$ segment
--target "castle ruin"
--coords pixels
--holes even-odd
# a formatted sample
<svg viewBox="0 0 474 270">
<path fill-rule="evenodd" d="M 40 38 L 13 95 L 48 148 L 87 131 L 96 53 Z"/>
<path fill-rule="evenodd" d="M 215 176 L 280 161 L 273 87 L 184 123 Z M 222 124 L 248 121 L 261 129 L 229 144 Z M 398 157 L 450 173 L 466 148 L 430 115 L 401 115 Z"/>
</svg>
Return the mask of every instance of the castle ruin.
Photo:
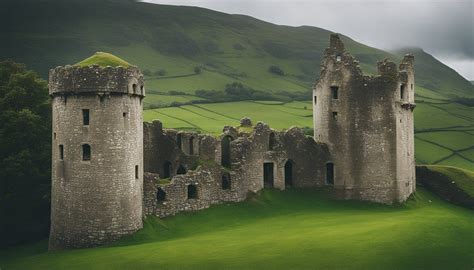
<svg viewBox="0 0 474 270">
<path fill-rule="evenodd" d="M 235 127 L 226 126 L 219 137 L 164 128 L 160 122 L 142 123 L 142 100 L 145 96 L 143 76 L 137 68 L 88 67 L 66 66 L 50 70 L 49 88 L 53 103 L 53 134 L 52 209 L 50 243 L 50 250 L 97 246 L 117 239 L 141 228 L 143 216 L 152 215 L 164 217 L 181 212 L 207 208 L 213 204 L 246 200 L 249 192 L 257 192 L 265 187 L 278 189 L 331 186 L 338 198 L 365 200 L 389 204 L 406 200 L 415 189 L 414 130 L 413 124 L 414 92 L 413 56 L 406 56 L 399 66 L 387 60 L 378 63 L 378 76 L 363 75 L 358 63 L 345 49 L 338 35 L 333 34 L 323 59 L 320 77 L 313 88 L 314 138 L 306 136 L 300 128 L 293 127 L 285 131 L 275 131 L 263 122 L 256 123 L 251 132 Z M 248 126 L 251 119 L 243 119 L 242 126 Z"/>
</svg>

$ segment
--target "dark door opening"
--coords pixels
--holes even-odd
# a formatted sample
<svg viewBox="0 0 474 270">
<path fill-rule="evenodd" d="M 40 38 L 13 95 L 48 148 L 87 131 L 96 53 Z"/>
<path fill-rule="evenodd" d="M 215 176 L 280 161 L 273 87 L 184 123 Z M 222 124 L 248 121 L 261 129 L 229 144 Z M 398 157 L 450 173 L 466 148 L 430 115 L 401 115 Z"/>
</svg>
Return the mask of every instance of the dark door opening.
<svg viewBox="0 0 474 270">
<path fill-rule="evenodd" d="M 186 168 L 182 165 L 181 164 L 178 168 L 177 173 L 178 175 L 185 174 L 186 174 Z"/>
<path fill-rule="evenodd" d="M 285 176 L 285 186 L 287 187 L 291 187 L 293 184 L 293 162 L 290 160 L 288 160 L 285 164 L 285 172 L 284 170 Z"/>
<path fill-rule="evenodd" d="M 161 203 L 166 200 L 166 193 L 162 188 L 158 188 L 156 196 L 158 204 L 159 203 Z"/>
<path fill-rule="evenodd" d="M 169 161 L 165 161 L 163 165 L 163 173 L 162 178 L 170 178 L 171 176 L 172 167 L 170 166 L 172 166 L 170 162 Z"/>
<path fill-rule="evenodd" d="M 267 188 L 273 188 L 274 184 L 274 175 L 273 171 L 274 165 L 273 163 L 264 163 L 264 168 L 263 166 L 264 172 L 264 187 Z"/>
<path fill-rule="evenodd" d="M 187 198 L 190 199 L 197 199 L 198 197 L 198 193 L 196 185 L 188 185 L 187 188 Z"/>
<path fill-rule="evenodd" d="M 334 164 L 332 163 L 327 163 L 326 166 L 326 184 L 331 185 L 335 184 L 334 183 Z"/>
</svg>

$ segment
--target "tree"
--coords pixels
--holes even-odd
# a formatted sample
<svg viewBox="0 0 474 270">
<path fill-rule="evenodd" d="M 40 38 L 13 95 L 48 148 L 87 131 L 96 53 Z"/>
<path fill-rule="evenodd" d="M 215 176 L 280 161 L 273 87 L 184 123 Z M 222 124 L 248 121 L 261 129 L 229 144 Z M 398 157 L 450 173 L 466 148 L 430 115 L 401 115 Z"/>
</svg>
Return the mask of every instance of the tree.
<svg viewBox="0 0 474 270">
<path fill-rule="evenodd" d="M 48 231 L 49 221 L 50 173 L 51 157 L 51 130 L 50 105 L 47 88 L 47 82 L 39 78 L 36 73 L 26 70 L 25 66 L 11 61 L 2 61 L 0 65 L 0 227 L 1 244 L 7 245 L 46 236 Z"/>
<path fill-rule="evenodd" d="M 272 66 L 269 67 L 269 72 L 270 72 L 277 75 L 282 76 L 284 76 L 285 75 L 283 70 L 280 67 L 272 65 Z"/>
<path fill-rule="evenodd" d="M 194 69 L 194 73 L 197 74 L 201 74 L 202 71 L 200 67 L 198 66 L 197 65 Z"/>
</svg>

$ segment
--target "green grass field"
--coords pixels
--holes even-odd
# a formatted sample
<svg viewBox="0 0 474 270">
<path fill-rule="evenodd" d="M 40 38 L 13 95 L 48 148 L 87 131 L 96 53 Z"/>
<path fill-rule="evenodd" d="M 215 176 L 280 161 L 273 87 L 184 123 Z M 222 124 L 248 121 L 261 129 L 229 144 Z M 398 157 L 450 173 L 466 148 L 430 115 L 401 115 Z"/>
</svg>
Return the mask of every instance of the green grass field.
<svg viewBox="0 0 474 270">
<path fill-rule="evenodd" d="M 329 199 L 324 191 L 294 189 L 286 191 L 267 190 L 245 202 L 219 205 L 199 212 L 182 214 L 164 219 L 148 218 L 143 229 L 134 235 L 107 247 L 57 252 L 46 252 L 46 241 L 36 244 L 1 252 L 0 265 L 2 269 L 218 269 L 471 269 L 474 256 L 474 233 L 472 229 L 474 218 L 472 211 L 453 206 L 441 201 L 420 187 L 415 196 L 402 206 L 391 206 L 351 201 L 336 201 Z"/>
<path fill-rule="evenodd" d="M 200 130 L 204 133 L 219 134 L 225 125 L 238 126 L 241 118 L 248 115 L 254 122 L 262 121 L 279 130 L 287 129 L 292 126 L 307 127 L 312 127 L 312 106 L 310 102 L 304 102 L 296 101 L 287 103 L 272 101 L 243 101 L 237 102 L 188 105 L 184 106 L 144 110 L 144 120 L 148 122 L 157 119 L 163 122 L 165 128 L 190 129 Z M 443 103 L 434 105 L 426 102 L 420 102 L 415 110 L 415 143 L 417 164 L 435 164 L 455 166 L 469 170 L 474 170 L 474 109 L 457 103 Z M 160 100 L 160 95 L 153 95 L 152 99 Z M 164 100 L 173 100 L 173 96 L 165 96 Z M 192 99 L 192 96 L 186 96 L 187 99 Z"/>
</svg>

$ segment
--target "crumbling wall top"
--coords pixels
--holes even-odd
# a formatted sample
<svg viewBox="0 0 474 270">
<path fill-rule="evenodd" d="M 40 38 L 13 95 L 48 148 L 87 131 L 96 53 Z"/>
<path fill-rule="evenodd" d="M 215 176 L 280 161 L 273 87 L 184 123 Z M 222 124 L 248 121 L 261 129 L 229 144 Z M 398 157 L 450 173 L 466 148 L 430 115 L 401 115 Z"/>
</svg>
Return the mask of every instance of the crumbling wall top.
<svg viewBox="0 0 474 270">
<path fill-rule="evenodd" d="M 63 67 L 57 67 L 49 71 L 49 94 L 53 96 L 56 95 L 72 94 L 91 93 L 117 93 L 140 96 L 145 96 L 144 83 L 143 75 L 137 67 L 102 67 L 95 65 L 84 67 L 67 65 Z"/>
</svg>

